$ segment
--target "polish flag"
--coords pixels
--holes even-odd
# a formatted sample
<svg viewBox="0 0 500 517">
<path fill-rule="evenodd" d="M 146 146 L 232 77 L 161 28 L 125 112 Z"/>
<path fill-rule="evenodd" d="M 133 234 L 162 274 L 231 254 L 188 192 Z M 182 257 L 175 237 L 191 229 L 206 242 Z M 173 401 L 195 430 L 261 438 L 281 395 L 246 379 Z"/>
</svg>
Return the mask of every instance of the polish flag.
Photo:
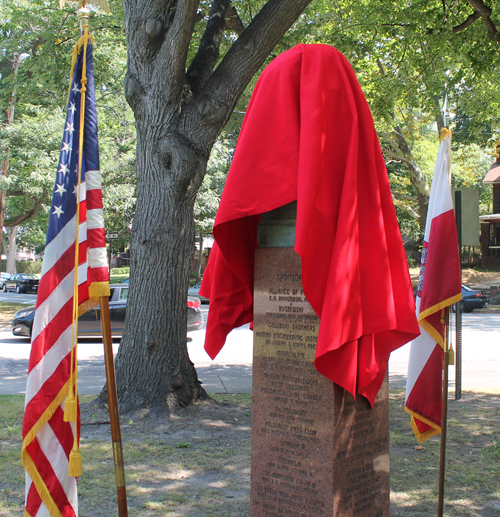
<svg viewBox="0 0 500 517">
<path fill-rule="evenodd" d="M 433 178 L 424 238 L 416 301 L 416 312 L 421 332 L 420 336 L 412 341 L 406 389 L 405 409 L 411 416 L 412 427 L 417 438 L 420 443 L 441 432 L 444 352 L 444 335 L 445 327 L 444 316 L 445 308 L 461 299 L 461 278 L 458 242 L 451 190 L 451 131 L 444 129 L 442 136 Z"/>
</svg>

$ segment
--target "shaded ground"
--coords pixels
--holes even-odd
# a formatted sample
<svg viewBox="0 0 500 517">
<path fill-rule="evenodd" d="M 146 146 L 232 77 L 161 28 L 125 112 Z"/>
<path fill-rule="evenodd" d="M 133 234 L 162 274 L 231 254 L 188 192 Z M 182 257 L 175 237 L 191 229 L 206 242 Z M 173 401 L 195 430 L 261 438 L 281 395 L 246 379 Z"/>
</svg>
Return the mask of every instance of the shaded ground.
<svg viewBox="0 0 500 517">
<path fill-rule="evenodd" d="M 122 430 L 129 511 L 129 516 L 202 517 L 244 517 L 249 515 L 251 406 L 251 395 L 227 395 L 217 397 L 217 401 L 182 410 L 180 414 L 164 420 L 154 420 L 138 414 L 122 422 Z M 500 510 L 500 394 L 465 392 L 462 401 L 450 400 L 445 515 L 449 517 L 498 517 Z M 403 409 L 404 392 L 391 390 L 391 517 L 410 517 L 436 515 L 439 460 L 439 438 L 431 439 L 420 448 L 413 436 L 407 416 Z M 106 517 L 117 514 L 114 484 L 113 459 L 107 411 L 88 402 L 87 396 L 82 407 L 82 436 L 83 476 L 79 479 L 80 517 Z M 0 401 L 0 517 L 21 516 L 24 490 L 24 476 L 19 458 L 21 445 L 22 396 L 1 396 Z"/>
</svg>

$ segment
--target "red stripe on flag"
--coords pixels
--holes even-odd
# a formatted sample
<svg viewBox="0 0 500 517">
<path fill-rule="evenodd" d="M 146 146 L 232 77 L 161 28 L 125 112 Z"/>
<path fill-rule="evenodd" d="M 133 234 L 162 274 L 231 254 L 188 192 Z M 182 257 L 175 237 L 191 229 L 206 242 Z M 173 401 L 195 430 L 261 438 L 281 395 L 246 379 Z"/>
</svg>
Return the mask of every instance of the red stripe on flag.
<svg viewBox="0 0 500 517">
<path fill-rule="evenodd" d="M 38 472 L 44 481 L 51 496 L 57 506 L 63 517 L 75 517 L 76 515 L 74 510 L 67 498 L 66 494 L 55 473 L 52 466 L 43 452 L 37 439 L 36 439 L 28 445 L 26 449 L 29 455 L 33 461 Z"/>
<path fill-rule="evenodd" d="M 69 378 L 71 359 L 71 355 L 69 352 L 59 363 L 53 374 L 49 377 L 39 389 L 35 396 L 30 400 L 25 409 L 25 415 L 23 420 L 22 435 L 24 439 L 28 433 L 39 420 L 47 408 L 60 392 Z"/>
<path fill-rule="evenodd" d="M 74 251 L 75 247 L 74 242 L 61 256 L 50 270 L 45 273 L 40 280 L 36 305 L 36 309 L 45 301 L 61 282 L 65 278 L 69 275 L 74 268 L 75 264 L 75 258 Z M 79 260 L 80 264 L 86 261 L 87 253 L 87 240 L 79 243 Z"/>
<path fill-rule="evenodd" d="M 89 299 L 88 280 L 86 280 L 88 281 L 79 285 L 78 294 L 78 304 L 79 306 Z M 88 270 L 87 273 L 88 275 Z"/>
<path fill-rule="evenodd" d="M 28 373 L 39 363 L 65 330 L 72 324 L 73 304 L 73 298 L 70 298 L 57 314 L 46 326 L 34 340 L 32 344 Z"/>
<path fill-rule="evenodd" d="M 35 517 L 42 503 L 40 496 L 35 487 L 34 483 L 32 483 L 28 492 L 26 503 L 26 511 L 30 517 Z"/>
<path fill-rule="evenodd" d="M 437 343 L 434 349 L 418 377 L 408 397 L 405 405 L 413 414 L 414 418 L 418 415 L 440 427 L 442 418 L 442 376 L 444 360 L 444 352 L 442 347 Z"/>
<path fill-rule="evenodd" d="M 105 248 L 106 244 L 105 229 L 103 228 L 96 228 L 94 229 L 89 229 L 87 232 L 87 240 L 89 248 Z"/>
<path fill-rule="evenodd" d="M 79 207 L 79 220 L 80 224 L 86 221 L 87 219 L 87 209 L 86 200 L 84 200 L 80 202 Z"/>
<path fill-rule="evenodd" d="M 68 457 L 72 449 L 74 440 L 73 431 L 70 423 L 64 421 L 64 410 L 59 405 L 53 416 L 50 420 L 49 423 L 53 431 Z"/>
<path fill-rule="evenodd" d="M 453 209 L 432 218 L 431 229 L 429 237 L 429 245 L 425 269 L 425 273 L 420 306 L 420 314 L 434 306 L 438 306 L 447 300 L 460 294 L 461 279 L 460 266 L 458 255 L 458 242 L 455 218 Z"/>
<path fill-rule="evenodd" d="M 89 269 L 89 284 L 91 284 L 97 282 L 108 282 L 109 280 L 109 271 L 107 267 L 102 267 L 98 268 L 93 268 Z"/>
<path fill-rule="evenodd" d="M 101 189 L 93 189 L 91 190 L 87 190 L 86 194 L 87 206 L 87 210 L 94 209 L 103 209 L 102 193 Z"/>
</svg>

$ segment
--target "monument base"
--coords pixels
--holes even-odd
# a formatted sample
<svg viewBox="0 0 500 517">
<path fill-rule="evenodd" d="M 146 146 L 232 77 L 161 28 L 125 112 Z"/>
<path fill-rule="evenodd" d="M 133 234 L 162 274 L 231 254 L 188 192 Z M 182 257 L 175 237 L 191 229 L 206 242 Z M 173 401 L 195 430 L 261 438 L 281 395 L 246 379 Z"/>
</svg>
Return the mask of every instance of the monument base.
<svg viewBox="0 0 500 517">
<path fill-rule="evenodd" d="M 319 319 L 305 298 L 302 290 L 300 258 L 292 248 L 257 248 L 255 266 L 253 396 L 251 482 L 251 517 L 389 517 L 389 408 L 387 375 L 372 409 L 365 398 L 358 394 L 356 398 L 317 372 L 313 365 L 319 324 Z"/>
</svg>

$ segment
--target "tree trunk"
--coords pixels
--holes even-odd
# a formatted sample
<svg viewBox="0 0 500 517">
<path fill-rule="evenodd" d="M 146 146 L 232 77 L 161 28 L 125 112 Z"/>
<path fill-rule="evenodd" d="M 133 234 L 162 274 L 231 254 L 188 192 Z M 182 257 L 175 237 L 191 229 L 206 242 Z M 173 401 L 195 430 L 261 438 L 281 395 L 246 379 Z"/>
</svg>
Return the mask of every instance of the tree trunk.
<svg viewBox="0 0 500 517">
<path fill-rule="evenodd" d="M 19 226 L 15 226 L 11 227 L 5 227 L 7 233 L 8 243 L 8 249 L 6 246 L 6 272 L 10 274 L 14 274 L 17 272 L 16 269 L 17 249 L 18 251 L 17 245 L 16 238 Z"/>
<path fill-rule="evenodd" d="M 429 185 L 414 158 L 410 147 L 400 127 L 394 127 L 394 135 L 398 145 L 398 147 L 410 171 L 410 180 L 417 192 L 418 213 L 419 215 L 418 221 L 422 238 L 424 234 L 430 193 Z"/>
<path fill-rule="evenodd" d="M 8 125 L 12 124 L 14 120 L 14 115 L 16 95 L 16 89 L 15 87 L 9 99 L 7 108 L 5 111 L 5 124 Z M 6 201 L 6 192 L 0 189 L 0 250 L 2 249 L 3 235 L 3 227 L 5 215 Z M 0 178 L 8 175 L 9 167 L 9 150 L 7 150 L 7 156 L 1 161 L 0 172 Z M 21 59 L 19 54 L 15 52 L 12 62 L 12 73 L 17 76 Z"/>
<path fill-rule="evenodd" d="M 116 360 L 116 375 L 119 404 L 122 411 L 128 412 L 141 408 L 148 408 L 156 413 L 164 413 L 177 406 L 185 406 L 206 395 L 187 353 L 186 322 L 188 280 L 194 245 L 194 201 L 204 176 L 211 148 L 230 116 L 243 90 L 282 36 L 311 0 L 269 0 L 232 46 L 218 65 L 219 47 L 227 16 L 232 15 L 230 0 L 214 0 L 200 48 L 186 73 L 186 61 L 197 15 L 198 0 L 154 0 L 146 4 L 145 0 L 124 0 L 124 8 L 128 53 L 128 68 L 125 84 L 126 97 L 134 112 L 137 131 L 136 167 L 137 183 L 137 206 L 131 234 L 131 262 L 130 289 L 124 334 Z"/>
<path fill-rule="evenodd" d="M 6 248 L 3 237 L 3 225 L 5 212 L 6 198 L 6 191 L 0 189 L 0 260 L 1 258 L 1 254 L 2 248 Z M 5 163 L 5 173 L 8 169 L 8 160 L 2 160 L 1 165 L 1 175 L 4 176 L 4 161 Z M 4 254 L 7 256 L 7 253 Z"/>
<path fill-rule="evenodd" d="M 155 143 L 161 138 L 153 124 L 148 124 L 144 131 L 145 138 L 138 139 L 137 162 L 138 188 L 136 214 L 134 219 L 131 238 L 130 285 L 125 331 L 116 361 L 117 387 L 121 410 L 127 412 L 143 406 L 157 413 L 164 413 L 176 405 L 185 406 L 197 399 L 206 397 L 187 352 L 187 287 L 194 243 L 193 207 L 197 190 L 180 180 L 195 171 L 202 177 L 207 161 L 201 159 L 183 142 L 176 142 L 174 138 L 169 147 L 173 159 L 169 166 L 160 157 Z"/>
</svg>

